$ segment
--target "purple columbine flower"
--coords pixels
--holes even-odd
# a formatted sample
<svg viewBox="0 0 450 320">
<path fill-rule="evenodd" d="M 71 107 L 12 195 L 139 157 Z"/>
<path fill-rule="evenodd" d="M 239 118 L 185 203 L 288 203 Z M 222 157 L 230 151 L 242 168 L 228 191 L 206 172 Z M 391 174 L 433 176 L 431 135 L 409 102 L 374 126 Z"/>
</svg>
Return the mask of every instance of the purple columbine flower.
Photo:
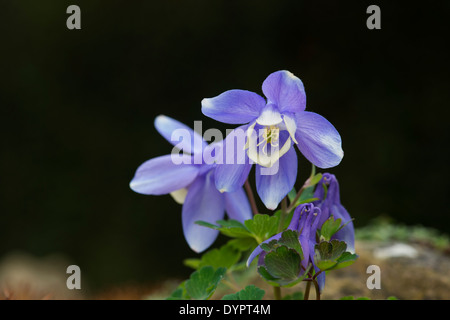
<svg viewBox="0 0 450 320">
<path fill-rule="evenodd" d="M 202 100 L 202 111 L 204 115 L 221 122 L 232 124 L 246 124 L 235 129 L 235 131 L 245 131 L 247 140 L 236 147 L 237 152 L 243 149 L 247 150 L 246 156 L 251 160 L 243 164 L 222 164 L 217 168 L 215 182 L 218 189 L 222 192 L 231 192 L 242 186 L 246 179 L 251 168 L 252 162 L 257 163 L 256 178 L 256 185 L 259 196 L 267 208 L 274 210 L 282 200 L 293 187 L 297 177 L 297 155 L 291 144 L 296 144 L 301 153 L 311 162 L 319 168 L 329 168 L 338 165 L 343 157 L 343 151 L 341 147 L 341 138 L 338 132 L 330 122 L 316 113 L 305 111 L 306 103 L 306 96 L 303 84 L 301 80 L 288 71 L 278 71 L 269 75 L 263 83 L 262 90 L 267 100 L 255 93 L 244 90 L 229 90 L 216 97 Z M 236 135 L 230 134 L 225 140 L 234 139 Z M 266 169 L 263 174 L 262 168 Z"/>
<path fill-rule="evenodd" d="M 320 199 L 313 203 L 322 210 L 322 214 L 320 224 L 321 226 L 331 215 L 336 219 L 341 219 L 342 224 L 346 224 L 343 228 L 336 233 L 332 238 L 346 242 L 348 251 L 354 254 L 355 250 L 354 246 L 355 242 L 355 238 L 354 227 L 351 216 L 341 203 L 340 199 L 339 184 L 334 174 L 324 173 L 315 190 L 314 197 Z M 324 184 L 326 187 L 326 195 Z"/>
<path fill-rule="evenodd" d="M 225 210 L 230 218 L 243 222 L 252 218 L 251 209 L 243 188 L 238 188 L 235 192 L 221 193 L 217 190 L 214 181 L 216 164 L 194 164 L 193 157 L 198 155 L 202 156 L 204 150 L 208 148 L 214 148 L 213 144 L 208 146 L 201 136 L 185 125 L 167 116 L 158 116 L 155 120 L 155 126 L 158 132 L 171 143 L 186 153 L 177 156 L 177 161 L 182 160 L 182 164 L 175 164 L 173 155 L 166 155 L 151 159 L 143 163 L 137 170 L 130 184 L 131 189 L 138 193 L 149 195 L 156 195 L 171 194 L 178 203 L 183 203 L 182 212 L 182 225 L 185 238 L 191 249 L 197 252 L 201 252 L 208 248 L 216 239 L 219 232 L 214 230 L 197 225 L 196 221 L 200 220 L 213 223 L 224 218 Z M 171 140 L 172 134 L 176 129 L 189 133 L 190 140 L 185 139 L 180 142 Z"/>
<path fill-rule="evenodd" d="M 296 231 L 302 248 L 303 254 L 302 266 L 306 269 L 310 263 L 311 263 L 316 271 L 319 271 L 314 262 L 314 256 L 315 252 L 314 248 L 317 243 L 316 236 L 317 229 L 321 226 L 322 214 L 323 214 L 320 208 L 315 206 L 311 203 L 299 205 L 295 210 L 292 219 L 287 229 L 290 230 Z M 258 265 L 262 265 L 264 262 L 264 257 L 267 253 L 259 245 L 250 255 L 247 261 L 247 265 L 248 267 L 259 254 Z M 317 278 L 320 288 L 323 288 L 325 280 L 325 273 L 321 273 Z M 278 240 L 281 238 L 282 232 L 280 232 L 262 243 L 268 243 L 274 240 Z"/>
</svg>

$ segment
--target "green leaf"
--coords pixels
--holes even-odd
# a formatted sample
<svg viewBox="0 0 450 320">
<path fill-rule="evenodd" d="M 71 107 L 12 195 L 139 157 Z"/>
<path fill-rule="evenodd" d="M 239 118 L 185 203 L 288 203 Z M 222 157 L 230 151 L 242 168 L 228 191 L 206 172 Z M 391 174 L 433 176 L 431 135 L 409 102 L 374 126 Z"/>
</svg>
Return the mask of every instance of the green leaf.
<svg viewBox="0 0 450 320">
<path fill-rule="evenodd" d="M 216 230 L 220 230 L 220 227 L 216 225 L 209 223 L 205 221 L 196 221 L 195 223 L 201 226 Z"/>
<path fill-rule="evenodd" d="M 277 240 L 273 240 L 267 243 L 261 243 L 260 246 L 264 251 L 269 252 L 279 247 L 278 242 Z"/>
<path fill-rule="evenodd" d="M 245 225 L 240 222 L 236 220 L 231 219 L 229 220 L 218 220 L 217 222 L 220 226 L 228 228 L 241 228 L 246 230 Z"/>
<path fill-rule="evenodd" d="M 323 271 L 339 269 L 351 265 L 359 256 L 345 251 L 347 246 L 345 242 L 337 240 L 332 240 L 331 242 L 323 241 L 315 245 L 315 251 L 314 260 L 318 268 Z"/>
<path fill-rule="evenodd" d="M 228 236 L 237 238 L 248 237 L 252 237 L 252 235 L 246 227 L 245 225 L 240 222 L 236 220 L 231 219 L 229 220 L 221 220 L 217 221 L 221 226 L 220 231 L 224 234 Z"/>
<path fill-rule="evenodd" d="M 308 275 L 308 273 L 312 267 L 312 264 L 309 264 L 307 268 L 302 275 L 300 275 L 293 281 L 283 282 L 277 281 L 284 287 L 290 287 L 294 286 L 304 280 Z"/>
<path fill-rule="evenodd" d="M 273 277 L 278 278 L 285 280 L 289 282 L 297 279 L 301 270 L 301 259 L 299 254 L 295 250 L 287 248 L 286 246 L 281 246 L 272 251 L 267 253 L 264 259 L 265 265 L 268 271 Z"/>
<path fill-rule="evenodd" d="M 318 200 L 318 198 L 315 198 L 314 195 L 314 191 L 315 187 L 313 186 L 309 186 L 305 188 L 297 201 L 294 207 L 296 207 L 301 204 L 305 203 L 309 203 Z"/>
<path fill-rule="evenodd" d="M 214 292 L 220 282 L 223 278 L 226 272 L 226 268 L 219 268 L 216 270 L 210 266 L 205 266 L 191 274 L 190 278 L 186 281 L 185 286 L 186 291 L 189 296 L 193 299 L 200 300 L 204 300 L 209 299 Z"/>
<path fill-rule="evenodd" d="M 265 280 L 270 282 L 271 281 L 275 281 L 279 279 L 271 275 L 264 266 L 259 266 L 258 268 L 258 272 Z"/>
<path fill-rule="evenodd" d="M 318 244 L 315 245 L 316 250 L 315 252 L 319 254 L 319 258 L 322 260 L 337 260 L 345 251 L 347 246 L 345 242 L 343 241 L 335 240 L 331 240 L 333 241 L 323 241 Z"/>
<path fill-rule="evenodd" d="M 320 238 L 321 240 L 330 241 L 332 236 L 340 229 L 341 225 L 341 219 L 337 219 L 335 220 L 333 216 L 330 216 L 323 224 L 320 231 Z"/>
<path fill-rule="evenodd" d="M 315 201 L 319 200 L 319 198 L 313 197 L 308 197 L 310 198 L 300 199 L 298 200 L 297 205 L 297 206 L 301 204 L 307 203 L 311 203 Z"/>
<path fill-rule="evenodd" d="M 325 200 L 327 198 L 328 192 L 328 186 L 324 183 L 322 183 L 322 184 L 324 191 L 324 195 L 323 199 L 320 200 Z"/>
<path fill-rule="evenodd" d="M 302 268 L 301 263 L 303 255 L 301 245 L 298 239 L 298 232 L 291 230 L 286 230 L 281 234 L 280 239 L 260 244 L 261 249 L 265 250 L 264 264 L 258 268 L 258 271 L 263 278 L 272 285 L 288 287 L 296 284 L 304 279 L 307 275 L 308 270 L 312 266 L 309 266 L 307 271 L 302 276 L 300 273 Z"/>
<path fill-rule="evenodd" d="M 315 245 L 315 251 L 314 260 L 318 268 L 323 271 L 331 269 L 338 264 L 337 260 L 346 249 L 346 244 L 342 241 L 340 244 L 338 240 L 332 240 L 331 242 L 325 241 L 320 242 L 320 243 Z"/>
<path fill-rule="evenodd" d="M 264 266 L 259 266 L 258 268 L 258 272 L 262 277 L 269 285 L 279 287 L 280 285 L 278 282 L 283 280 L 273 277 L 267 270 Z"/>
<path fill-rule="evenodd" d="M 315 186 L 315 185 L 319 183 L 322 178 L 322 175 L 323 174 L 319 173 L 315 175 L 310 179 L 309 183 L 309 187 Z"/>
<path fill-rule="evenodd" d="M 236 264 L 235 264 L 228 269 L 231 272 L 243 270 L 246 270 L 247 268 L 246 261 L 241 261 L 243 262 L 240 262 Z"/>
<path fill-rule="evenodd" d="M 198 267 L 211 266 L 216 269 L 222 267 L 229 269 L 232 266 L 238 262 L 241 257 L 241 253 L 239 250 L 228 244 L 226 244 L 218 249 L 213 249 L 203 254 Z"/>
<path fill-rule="evenodd" d="M 246 230 L 244 230 L 240 228 L 228 227 L 229 228 L 225 227 L 220 229 L 220 232 L 225 235 L 229 237 L 236 238 L 240 238 L 253 237 L 251 233 Z"/>
<path fill-rule="evenodd" d="M 282 300 L 304 300 L 304 296 L 303 292 L 299 291 L 298 291 L 291 294 L 286 295 Z"/>
<path fill-rule="evenodd" d="M 306 188 L 305 188 L 294 206 L 294 208 L 295 208 L 301 204 L 307 203 L 311 203 L 320 199 L 316 197 L 314 197 L 314 186 L 310 186 Z M 291 201 L 294 200 L 293 198 Z"/>
<path fill-rule="evenodd" d="M 279 244 L 282 245 L 286 246 L 287 248 L 294 249 L 300 256 L 302 261 L 303 259 L 303 253 L 301 245 L 298 238 L 298 233 L 295 231 L 291 230 L 287 230 L 282 233 L 281 237 L 278 241 Z"/>
<path fill-rule="evenodd" d="M 337 262 L 332 260 L 321 260 L 318 262 L 316 262 L 316 266 L 321 270 L 325 271 L 326 270 L 330 270 L 337 265 Z"/>
<path fill-rule="evenodd" d="M 310 186 L 310 187 L 305 188 L 300 197 L 297 203 L 297 205 L 303 203 L 305 203 L 305 200 L 309 199 L 314 198 L 314 186 Z"/>
<path fill-rule="evenodd" d="M 368 297 L 362 297 L 356 298 L 353 296 L 344 296 L 346 297 L 341 297 L 340 300 L 372 300 Z"/>
<path fill-rule="evenodd" d="M 293 230 L 287 230 L 283 231 L 279 240 L 273 240 L 267 243 L 261 243 L 260 246 L 264 251 L 268 252 L 272 251 L 281 246 L 285 246 L 290 249 L 294 249 L 300 256 L 302 260 L 303 258 L 303 254 L 300 242 L 299 241 L 297 232 Z"/>
<path fill-rule="evenodd" d="M 295 207 L 299 205 L 299 204 L 312 202 L 319 199 L 315 198 L 314 197 L 314 186 L 318 183 L 319 183 L 322 178 L 322 174 L 320 173 L 316 174 L 312 173 L 314 175 L 308 179 L 310 180 L 307 180 L 307 187 L 303 190 L 301 195 L 299 199 L 297 201 L 295 205 Z M 296 197 L 297 192 L 296 191 L 294 187 L 288 194 L 289 202 L 293 202 Z"/>
<path fill-rule="evenodd" d="M 253 250 L 258 244 L 254 238 L 253 237 L 251 238 L 238 238 L 229 240 L 228 243 L 231 246 L 242 252 L 250 250 Z"/>
<path fill-rule="evenodd" d="M 214 268 L 224 267 L 229 269 L 240 260 L 241 256 L 241 250 L 239 249 L 230 241 L 218 249 L 213 249 L 203 254 L 203 256 L 199 259 L 184 259 L 183 264 L 194 269 L 198 269 L 204 266 L 211 266 Z M 244 238 L 249 239 L 256 243 L 256 241 L 252 238 Z M 232 239 L 235 240 L 241 240 L 239 239 Z"/>
<path fill-rule="evenodd" d="M 295 291 L 292 295 L 292 299 L 290 300 L 303 300 L 304 298 L 304 293 L 300 291 L 296 292 Z"/>
<path fill-rule="evenodd" d="M 191 268 L 196 269 L 198 269 L 200 265 L 201 259 L 191 258 L 187 259 L 186 258 L 183 262 L 184 265 Z"/>
<path fill-rule="evenodd" d="M 294 201 L 295 198 L 297 193 L 294 187 L 288 194 L 288 198 L 290 202 Z"/>
<path fill-rule="evenodd" d="M 245 220 L 245 227 L 252 233 L 256 240 L 260 243 L 269 238 L 277 233 L 278 224 L 279 220 L 277 216 L 271 216 L 263 214 L 257 214 L 250 220 Z"/>
<path fill-rule="evenodd" d="M 291 221 L 293 216 L 294 210 L 291 210 L 286 216 L 284 220 L 283 226 L 282 226 L 281 230 L 283 230 L 287 229 Z M 281 217 L 282 212 L 281 210 L 277 210 L 273 215 L 275 218 L 276 216 L 279 222 Z"/>
<path fill-rule="evenodd" d="M 218 220 L 217 222 L 219 226 L 203 221 L 196 221 L 195 223 L 201 226 L 207 227 L 215 230 L 219 230 L 223 234 L 230 237 L 237 238 L 254 237 L 245 226 L 239 221 L 230 219 L 231 220 Z"/>
<path fill-rule="evenodd" d="M 222 299 L 223 300 L 262 300 L 263 297 L 265 293 L 265 291 L 253 285 L 250 285 L 236 293 L 232 294 L 225 295 Z"/>
<path fill-rule="evenodd" d="M 185 286 L 186 281 L 185 281 L 181 283 L 174 291 L 166 300 L 189 300 L 190 298 L 190 297 L 187 293 Z"/>
<path fill-rule="evenodd" d="M 351 252 L 344 252 L 337 260 L 337 265 L 333 267 L 333 270 L 335 270 L 343 268 L 349 266 L 355 262 L 357 260 L 358 256 L 358 255 L 350 253 Z"/>
</svg>

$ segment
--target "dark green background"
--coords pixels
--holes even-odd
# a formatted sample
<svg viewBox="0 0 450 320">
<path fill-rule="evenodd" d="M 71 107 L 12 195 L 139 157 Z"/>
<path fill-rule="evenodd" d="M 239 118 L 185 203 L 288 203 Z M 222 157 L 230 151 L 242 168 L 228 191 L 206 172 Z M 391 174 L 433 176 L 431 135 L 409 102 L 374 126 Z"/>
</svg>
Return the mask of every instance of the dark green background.
<svg viewBox="0 0 450 320">
<path fill-rule="evenodd" d="M 261 85 L 267 74 L 285 68 L 303 79 L 307 95 L 307 109 L 323 115 L 336 126 L 342 136 L 345 155 L 341 165 L 330 170 L 340 180 L 343 203 L 354 218 L 356 227 L 383 213 L 403 223 L 435 227 L 444 232 L 450 232 L 448 209 L 448 117 L 444 116 L 449 104 L 448 19 L 450 1 L 424 3 L 365 1 L 167 1 L 35 1 L 16 0 L 0 2 L 1 51 L 0 56 L 1 155 L 0 160 L 0 258 L 12 251 L 25 251 L 38 257 L 61 252 L 79 266 L 93 291 L 131 281 L 149 283 L 170 277 L 185 277 L 189 270 L 181 265 L 183 258 L 195 256 L 184 242 L 181 227 L 181 208 L 168 196 L 144 196 L 132 192 L 128 186 L 136 168 L 147 159 L 169 153 L 173 147 L 154 130 L 153 121 L 158 114 L 165 114 L 193 126 L 193 120 L 203 120 L 203 129 L 227 127 L 201 115 L 201 100 L 235 87 L 261 93 Z M 366 7 L 378 3 L 382 12 L 382 30 L 367 30 Z M 82 30 L 68 30 L 66 9 L 69 4 L 79 4 L 82 14 Z M 309 166 L 303 159 L 298 173 L 303 180 L 309 173 Z"/>
</svg>

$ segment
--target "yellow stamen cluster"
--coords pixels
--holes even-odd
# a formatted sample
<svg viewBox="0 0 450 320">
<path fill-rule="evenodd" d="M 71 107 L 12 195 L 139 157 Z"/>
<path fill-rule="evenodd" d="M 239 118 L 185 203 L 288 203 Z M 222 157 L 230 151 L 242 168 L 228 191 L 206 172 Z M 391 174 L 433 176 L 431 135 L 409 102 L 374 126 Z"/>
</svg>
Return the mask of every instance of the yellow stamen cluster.
<svg viewBox="0 0 450 320">
<path fill-rule="evenodd" d="M 279 130 L 280 132 L 279 127 L 271 125 L 273 126 L 265 127 L 262 136 L 262 140 L 256 145 L 259 146 L 263 143 L 263 151 L 266 155 L 267 153 L 267 144 L 271 144 L 271 146 L 276 147 L 280 146 L 279 145 Z"/>
</svg>

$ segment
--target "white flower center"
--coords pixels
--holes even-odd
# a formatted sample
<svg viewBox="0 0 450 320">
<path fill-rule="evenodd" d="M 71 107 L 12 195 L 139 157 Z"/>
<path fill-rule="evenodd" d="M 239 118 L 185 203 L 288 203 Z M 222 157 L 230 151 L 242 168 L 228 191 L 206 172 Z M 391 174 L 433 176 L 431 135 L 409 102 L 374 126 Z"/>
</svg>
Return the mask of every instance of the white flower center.
<svg viewBox="0 0 450 320">
<path fill-rule="evenodd" d="M 291 148 L 291 138 L 289 137 L 280 149 L 280 131 L 285 130 L 276 125 L 265 126 L 259 130 L 255 130 L 256 122 L 248 128 L 247 135 L 247 141 L 245 149 L 248 149 L 247 153 L 249 158 L 256 163 L 265 167 L 272 167 L 278 160 L 282 156 Z"/>
</svg>

